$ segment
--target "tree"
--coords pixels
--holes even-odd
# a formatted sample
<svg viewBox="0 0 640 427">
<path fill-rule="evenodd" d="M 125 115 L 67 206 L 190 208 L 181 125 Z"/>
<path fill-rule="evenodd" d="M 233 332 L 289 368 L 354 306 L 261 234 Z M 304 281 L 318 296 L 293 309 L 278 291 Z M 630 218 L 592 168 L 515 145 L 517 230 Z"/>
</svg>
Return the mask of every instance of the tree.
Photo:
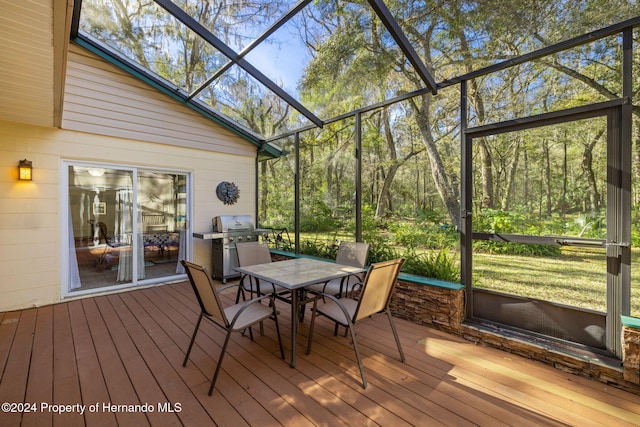
<svg viewBox="0 0 640 427">
<path fill-rule="evenodd" d="M 398 145 L 396 141 L 396 136 L 403 136 L 398 132 L 394 132 L 389 116 L 388 108 L 381 110 L 380 114 L 384 133 L 384 139 L 386 142 L 386 150 L 387 156 L 386 160 L 383 164 L 388 166 L 384 172 L 384 181 L 379 191 L 375 217 L 384 217 L 389 212 L 393 211 L 392 205 L 391 188 L 397 172 L 399 168 L 405 164 L 412 158 L 417 155 L 422 151 L 412 146 L 408 147 L 409 151 L 401 157 L 398 154 Z"/>
</svg>

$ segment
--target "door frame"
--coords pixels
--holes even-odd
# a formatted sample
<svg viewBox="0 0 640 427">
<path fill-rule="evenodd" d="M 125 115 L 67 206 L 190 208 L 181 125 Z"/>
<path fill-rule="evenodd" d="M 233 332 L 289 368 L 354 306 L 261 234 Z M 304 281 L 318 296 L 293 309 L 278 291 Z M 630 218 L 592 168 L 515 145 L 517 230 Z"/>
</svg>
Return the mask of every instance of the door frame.
<svg viewBox="0 0 640 427">
<path fill-rule="evenodd" d="M 111 291 L 139 286 L 146 286 L 186 278 L 186 274 L 178 274 L 148 279 L 137 279 L 136 262 L 133 262 L 133 277 L 131 282 L 84 290 L 69 290 L 70 270 L 69 214 L 69 167 L 74 166 L 104 168 L 109 169 L 120 169 L 132 172 L 132 188 L 134 200 L 137 200 L 137 180 L 139 171 L 150 171 L 171 174 L 179 174 L 187 176 L 186 195 L 187 208 L 185 224 L 186 228 L 185 235 L 185 259 L 191 260 L 193 238 L 190 231 L 193 215 L 193 173 L 188 170 L 143 166 L 119 163 L 96 162 L 70 159 L 62 159 L 60 169 L 60 204 L 59 208 L 60 228 L 60 281 L 61 299 Z M 133 235 L 137 235 L 139 225 L 137 219 L 137 204 L 134 204 L 133 221 Z M 137 239 L 133 239 L 132 246 L 132 252 L 137 255 Z"/>
<path fill-rule="evenodd" d="M 577 243 L 589 245 L 600 245 L 606 248 L 607 289 L 606 338 L 606 350 L 618 358 L 622 358 L 621 329 L 621 315 L 629 315 L 630 305 L 631 215 L 631 152 L 630 119 L 627 123 L 628 108 L 629 102 L 622 98 L 615 100 L 513 120 L 466 129 L 466 117 L 463 117 L 461 157 L 461 262 L 461 281 L 466 289 L 466 318 L 474 318 L 474 290 L 472 284 L 473 240 L 484 239 L 507 241 L 517 240 L 522 243 L 547 243 L 554 244 L 552 240 L 537 236 L 498 236 L 485 233 L 474 233 L 472 226 L 472 170 L 473 139 L 477 138 L 597 117 L 606 117 L 607 121 L 607 236 L 606 241 L 587 239 Z M 464 101 L 466 93 L 463 89 L 462 94 Z M 556 240 L 555 244 L 564 244 Z"/>
</svg>

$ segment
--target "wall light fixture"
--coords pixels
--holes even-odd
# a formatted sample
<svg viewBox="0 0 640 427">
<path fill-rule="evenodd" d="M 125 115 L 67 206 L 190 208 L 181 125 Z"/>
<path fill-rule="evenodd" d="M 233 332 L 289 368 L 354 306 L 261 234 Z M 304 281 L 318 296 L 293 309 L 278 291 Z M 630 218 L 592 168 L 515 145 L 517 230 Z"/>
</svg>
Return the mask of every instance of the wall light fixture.
<svg viewBox="0 0 640 427">
<path fill-rule="evenodd" d="M 26 159 L 19 161 L 18 169 L 19 173 L 18 178 L 21 181 L 31 181 L 32 179 L 32 174 L 33 168 L 32 163 L 33 162 Z"/>
</svg>

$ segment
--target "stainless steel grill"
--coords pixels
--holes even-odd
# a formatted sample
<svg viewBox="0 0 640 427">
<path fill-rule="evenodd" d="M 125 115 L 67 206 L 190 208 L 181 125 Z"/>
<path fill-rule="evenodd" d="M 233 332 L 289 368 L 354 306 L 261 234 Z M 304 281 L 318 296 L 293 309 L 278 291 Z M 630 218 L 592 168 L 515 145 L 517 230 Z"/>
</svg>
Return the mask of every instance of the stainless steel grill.
<svg viewBox="0 0 640 427">
<path fill-rule="evenodd" d="M 234 268 L 238 266 L 238 261 L 236 247 L 236 242 L 250 241 L 255 241 L 268 234 L 268 230 L 260 229 L 255 228 L 251 215 L 236 215 L 234 216 L 217 216 L 212 219 L 212 225 L 213 231 L 210 233 L 194 233 L 194 237 L 212 240 L 212 264 L 213 270 L 212 274 L 214 279 L 220 279 L 224 284 L 228 278 L 239 277 L 239 273 L 235 272 Z"/>
</svg>

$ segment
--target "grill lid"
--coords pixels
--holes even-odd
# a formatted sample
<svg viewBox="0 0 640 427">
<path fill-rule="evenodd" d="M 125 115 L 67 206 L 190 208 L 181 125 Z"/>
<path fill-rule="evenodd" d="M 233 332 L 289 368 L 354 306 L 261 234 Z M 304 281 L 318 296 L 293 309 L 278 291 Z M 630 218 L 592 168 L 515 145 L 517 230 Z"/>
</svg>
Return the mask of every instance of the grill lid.
<svg viewBox="0 0 640 427">
<path fill-rule="evenodd" d="M 251 215 L 237 215 L 233 216 L 218 216 L 213 219 L 213 232 L 223 232 L 246 231 L 253 231 L 255 228 L 252 219 Z"/>
</svg>

